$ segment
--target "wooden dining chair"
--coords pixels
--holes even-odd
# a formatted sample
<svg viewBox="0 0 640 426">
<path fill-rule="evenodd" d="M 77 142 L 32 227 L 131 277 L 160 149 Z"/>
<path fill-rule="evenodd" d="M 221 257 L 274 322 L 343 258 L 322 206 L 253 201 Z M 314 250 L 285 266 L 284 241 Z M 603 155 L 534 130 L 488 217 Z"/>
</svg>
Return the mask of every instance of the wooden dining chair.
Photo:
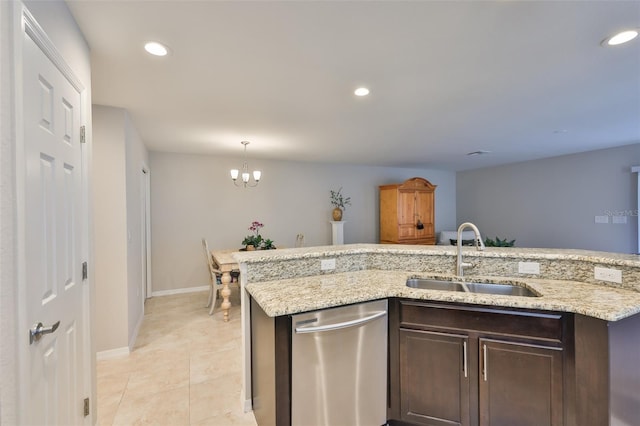
<svg viewBox="0 0 640 426">
<path fill-rule="evenodd" d="M 209 273 L 210 281 L 210 290 L 208 298 L 208 302 L 206 306 L 210 308 L 209 315 L 212 315 L 217 297 L 218 290 L 219 286 L 221 286 L 218 282 L 218 278 L 222 276 L 222 271 L 216 268 L 217 265 L 215 265 L 206 239 L 202 237 L 202 244 Z"/>
</svg>

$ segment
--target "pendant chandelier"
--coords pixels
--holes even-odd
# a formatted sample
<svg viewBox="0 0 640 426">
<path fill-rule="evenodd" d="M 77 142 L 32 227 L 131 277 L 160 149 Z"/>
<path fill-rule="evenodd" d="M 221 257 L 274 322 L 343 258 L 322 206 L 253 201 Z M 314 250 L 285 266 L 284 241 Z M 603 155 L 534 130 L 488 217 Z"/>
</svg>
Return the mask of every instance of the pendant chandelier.
<svg viewBox="0 0 640 426">
<path fill-rule="evenodd" d="M 244 147 L 244 154 L 245 160 L 244 160 L 241 174 L 238 169 L 234 169 L 230 170 L 231 177 L 233 181 L 236 186 L 253 187 L 257 186 L 260 180 L 261 176 L 261 171 L 257 170 L 252 172 L 253 176 L 253 183 L 250 183 L 250 176 L 246 159 L 246 153 L 247 145 L 251 142 L 247 141 L 241 141 L 241 143 Z M 238 179 L 239 175 L 241 177 L 242 183 L 238 184 Z"/>
</svg>

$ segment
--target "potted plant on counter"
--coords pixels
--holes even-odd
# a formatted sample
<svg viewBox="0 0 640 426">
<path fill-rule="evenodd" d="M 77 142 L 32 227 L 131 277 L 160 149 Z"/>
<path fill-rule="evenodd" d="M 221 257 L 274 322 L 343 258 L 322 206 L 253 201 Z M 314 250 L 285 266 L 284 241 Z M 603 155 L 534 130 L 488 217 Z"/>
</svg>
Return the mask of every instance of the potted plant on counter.
<svg viewBox="0 0 640 426">
<path fill-rule="evenodd" d="M 330 201 L 334 208 L 332 212 L 332 216 L 334 221 L 341 221 L 342 219 L 343 211 L 346 210 L 346 205 L 350 205 L 350 197 L 344 197 L 341 192 L 343 187 L 340 187 L 338 191 L 330 190 Z"/>
<path fill-rule="evenodd" d="M 265 225 L 257 221 L 253 221 L 248 229 L 256 234 L 246 236 L 242 242 L 242 243 L 247 251 L 252 251 L 260 248 L 262 241 L 262 237 L 260 234 L 260 229 Z"/>
<path fill-rule="evenodd" d="M 264 239 L 260 234 L 260 229 L 264 227 L 264 225 L 258 221 L 253 221 L 248 229 L 254 232 L 254 234 L 246 236 L 242 242 L 242 245 L 244 245 L 246 251 L 261 250 L 268 250 L 276 248 L 273 241 L 269 239 Z"/>
<path fill-rule="evenodd" d="M 493 239 L 487 237 L 484 242 L 486 247 L 513 247 L 515 243 L 515 239 L 513 240 L 508 241 L 506 238 L 502 240 L 496 236 L 495 240 L 491 240 Z"/>
<path fill-rule="evenodd" d="M 266 239 L 262 242 L 262 246 L 261 249 L 264 250 L 269 250 L 276 249 L 276 248 L 273 241 L 270 239 Z"/>
</svg>

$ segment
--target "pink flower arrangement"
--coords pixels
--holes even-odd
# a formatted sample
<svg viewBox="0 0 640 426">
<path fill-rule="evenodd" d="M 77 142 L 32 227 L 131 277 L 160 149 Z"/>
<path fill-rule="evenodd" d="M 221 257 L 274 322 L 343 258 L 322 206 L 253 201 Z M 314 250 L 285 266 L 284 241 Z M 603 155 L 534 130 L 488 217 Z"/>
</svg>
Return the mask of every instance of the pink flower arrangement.
<svg viewBox="0 0 640 426">
<path fill-rule="evenodd" d="M 260 233 L 260 229 L 264 227 L 264 224 L 258 221 L 253 221 L 248 229 L 251 231 L 255 232 L 255 235 L 249 235 L 243 240 L 242 244 L 246 246 L 254 246 L 254 248 L 258 250 L 263 249 L 274 249 L 273 241 L 269 239 L 263 239 Z"/>
<path fill-rule="evenodd" d="M 255 232 L 257 237 L 259 234 L 259 232 L 262 227 L 265 225 L 257 221 L 253 221 L 248 229 Z"/>
</svg>

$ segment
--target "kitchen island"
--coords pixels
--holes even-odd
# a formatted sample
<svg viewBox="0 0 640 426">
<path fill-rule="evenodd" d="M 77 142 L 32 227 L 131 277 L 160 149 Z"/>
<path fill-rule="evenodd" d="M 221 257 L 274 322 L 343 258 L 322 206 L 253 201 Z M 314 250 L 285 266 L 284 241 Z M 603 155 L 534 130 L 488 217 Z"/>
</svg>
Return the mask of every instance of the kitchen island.
<svg viewBox="0 0 640 426">
<path fill-rule="evenodd" d="M 241 285 L 243 290 L 244 394 L 245 409 L 251 409 L 250 374 L 250 296 L 267 317 L 281 319 L 296 313 L 351 304 L 370 300 L 387 299 L 394 303 L 414 301 L 460 307 L 492 307 L 510 310 L 570 314 L 562 319 L 565 359 L 572 364 L 564 366 L 565 396 L 578 401 L 564 404 L 568 409 L 562 417 L 565 424 L 588 424 L 599 421 L 611 412 L 625 413 L 636 408 L 640 397 L 640 378 L 633 374 L 618 378 L 616 370 L 609 371 L 612 360 L 620 355 L 614 344 L 620 339 L 626 340 L 627 362 L 640 362 L 637 326 L 640 310 L 640 260 L 639 256 L 575 250 L 543 249 L 493 248 L 480 252 L 470 248 L 464 248 L 464 258 L 475 266 L 466 273 L 467 280 L 512 283 L 530 288 L 540 297 L 502 296 L 406 288 L 405 281 L 412 277 L 428 277 L 451 278 L 455 267 L 456 247 L 443 246 L 431 247 L 363 244 L 235 254 L 241 266 Z M 593 272 L 595 267 L 613 269 L 620 275 L 620 284 L 596 279 Z M 521 262 L 537 263 L 539 274 L 521 274 Z M 599 367 L 602 374 L 591 374 L 590 383 L 584 383 L 583 372 Z M 626 392 L 626 398 L 608 400 L 613 391 Z M 394 331 L 391 325 L 400 321 L 392 316 L 390 310 L 390 339 Z M 604 399 L 603 404 L 588 404 L 591 398 Z M 600 348 L 597 356 L 583 357 L 582 352 L 594 354 L 595 347 Z M 335 260 L 334 269 L 322 270 L 321 265 L 332 265 Z M 398 407 L 391 407 L 391 411 L 401 415 Z M 616 337 L 624 327 L 623 338 Z M 392 370 L 391 385 L 395 379 Z"/>
</svg>

